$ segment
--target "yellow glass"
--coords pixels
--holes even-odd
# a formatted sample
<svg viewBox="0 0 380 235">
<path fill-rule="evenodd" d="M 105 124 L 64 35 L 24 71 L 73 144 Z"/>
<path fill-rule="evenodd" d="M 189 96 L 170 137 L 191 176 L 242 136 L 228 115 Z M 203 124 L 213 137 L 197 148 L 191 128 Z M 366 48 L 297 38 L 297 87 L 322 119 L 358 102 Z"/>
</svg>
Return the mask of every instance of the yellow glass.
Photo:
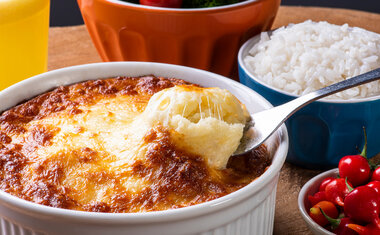
<svg viewBox="0 0 380 235">
<path fill-rule="evenodd" d="M 47 71 L 47 57 L 48 37 L 50 0 L 0 0 L 0 91 L 15 83 L 32 76 Z"/>
</svg>

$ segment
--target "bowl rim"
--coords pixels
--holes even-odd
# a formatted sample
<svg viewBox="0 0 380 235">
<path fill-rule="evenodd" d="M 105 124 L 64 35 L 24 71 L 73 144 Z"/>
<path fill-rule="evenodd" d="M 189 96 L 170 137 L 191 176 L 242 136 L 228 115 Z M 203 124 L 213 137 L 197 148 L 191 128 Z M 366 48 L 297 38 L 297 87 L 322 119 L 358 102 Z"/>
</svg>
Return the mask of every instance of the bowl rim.
<svg viewBox="0 0 380 235">
<path fill-rule="evenodd" d="M 280 89 L 275 87 L 270 86 L 260 79 L 257 78 L 250 70 L 246 64 L 244 56 L 248 55 L 250 50 L 255 44 L 259 42 L 262 34 L 267 33 L 271 34 L 276 29 L 264 32 L 263 32 L 254 36 L 246 41 L 240 48 L 238 54 L 238 64 L 243 70 L 249 78 L 255 82 L 260 84 L 262 86 L 286 96 L 288 96 L 293 99 L 300 97 L 300 95 L 295 95 L 289 92 Z M 344 100 L 345 99 L 329 99 L 323 98 L 314 102 L 320 103 L 324 103 L 329 104 L 329 103 L 338 104 L 348 104 L 365 102 L 378 101 L 380 100 L 380 94 L 375 96 L 368 97 L 362 98 L 352 98 Z"/>
<path fill-rule="evenodd" d="M 185 219 L 214 212 L 234 205 L 238 203 L 242 200 L 253 195 L 268 184 L 280 171 L 284 163 L 288 149 L 289 141 L 287 131 L 285 125 L 282 125 L 276 135 L 279 139 L 278 152 L 274 155 L 275 159 L 265 172 L 251 183 L 236 191 L 220 198 L 192 206 L 176 209 L 161 211 L 137 213 L 111 213 L 89 212 L 49 207 L 25 200 L 9 194 L 0 190 L 0 204 L 37 216 L 44 216 L 76 221 L 83 222 L 95 223 L 100 221 L 104 224 L 152 223 L 174 221 Z M 219 81 L 223 81 L 229 86 L 237 87 L 245 92 L 250 92 L 255 98 L 259 98 L 265 108 L 270 108 L 272 105 L 264 98 L 256 92 L 242 84 L 217 74 L 202 70 L 183 66 L 159 63 L 147 62 L 102 62 L 68 67 L 51 71 L 26 79 L 7 88 L 0 92 L 0 99 L 9 94 L 17 94 L 17 91 L 21 89 L 37 83 L 41 80 L 45 80 L 51 88 L 57 87 L 59 85 L 49 83 L 49 77 L 52 81 L 56 76 L 60 76 L 72 74 L 81 74 L 93 70 L 98 71 L 102 70 L 112 71 L 107 73 L 112 74 L 113 68 L 140 66 L 158 66 L 168 70 L 172 69 L 178 73 L 192 72 L 196 74 L 203 74 Z M 49 90 L 33 88 L 34 93 L 41 94 Z M 14 105 L 4 107 L 4 111 Z M 78 80 L 77 82 L 83 81 L 91 79 Z M 33 98 L 29 95 L 26 99 Z M 118 76 L 129 76 L 123 74 Z M 93 78 L 100 79 L 103 77 Z"/>
<path fill-rule="evenodd" d="M 336 168 L 320 173 L 312 178 L 305 184 L 303 186 L 300 191 L 298 195 L 298 208 L 302 216 L 306 223 L 307 223 L 315 229 L 319 231 L 321 233 L 329 235 L 333 235 L 335 234 L 325 229 L 321 226 L 317 224 L 314 220 L 312 220 L 306 211 L 306 207 L 304 203 L 306 196 L 307 190 L 316 183 L 323 180 L 324 178 L 329 177 L 337 176 L 339 171 L 338 168 Z"/>
<path fill-rule="evenodd" d="M 197 8 L 169 8 L 163 7 L 149 6 L 128 2 L 127 2 L 120 0 L 100 0 L 103 1 L 108 2 L 118 6 L 132 7 L 138 9 L 148 10 L 155 11 L 163 11 L 177 13 L 181 12 L 190 13 L 201 12 L 218 11 L 222 11 L 228 9 L 232 9 L 239 8 L 252 3 L 265 1 L 267 0 L 246 0 L 242 2 L 235 3 L 226 5 L 213 7 Z"/>
</svg>

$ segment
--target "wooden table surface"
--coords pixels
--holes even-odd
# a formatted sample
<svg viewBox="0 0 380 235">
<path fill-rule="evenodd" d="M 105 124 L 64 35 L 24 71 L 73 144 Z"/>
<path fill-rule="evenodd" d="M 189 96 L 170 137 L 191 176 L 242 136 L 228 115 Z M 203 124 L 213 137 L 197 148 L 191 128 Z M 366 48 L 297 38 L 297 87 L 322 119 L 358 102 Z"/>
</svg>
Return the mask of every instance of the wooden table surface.
<svg viewBox="0 0 380 235">
<path fill-rule="evenodd" d="M 303 169 L 286 163 L 282 169 L 278 186 L 276 208 L 274 230 L 274 234 L 300 234 L 305 235 L 312 234 L 307 228 L 305 223 L 302 219 L 297 206 L 297 199 L 298 193 L 303 184 L 320 172 L 319 171 Z M 54 27 L 50 29 L 49 42 L 49 52 L 48 69 L 51 70 L 69 66 L 97 62 L 102 62 L 94 47 L 85 26 L 58 27 Z M 348 23 L 351 26 L 358 26 L 375 32 L 380 33 L 380 14 L 371 13 L 359 11 L 340 9 L 309 7 L 297 7 L 281 6 L 273 26 L 275 28 L 292 23 L 298 23 L 310 19 L 316 21 L 328 21 L 329 23 L 340 24 Z"/>
</svg>

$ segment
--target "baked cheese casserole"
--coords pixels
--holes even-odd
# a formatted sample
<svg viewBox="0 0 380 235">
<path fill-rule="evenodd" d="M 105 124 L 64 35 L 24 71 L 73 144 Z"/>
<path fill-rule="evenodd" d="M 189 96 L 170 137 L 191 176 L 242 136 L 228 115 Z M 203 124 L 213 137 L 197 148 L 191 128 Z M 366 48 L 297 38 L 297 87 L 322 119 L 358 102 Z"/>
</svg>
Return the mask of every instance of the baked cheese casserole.
<svg viewBox="0 0 380 235">
<path fill-rule="evenodd" d="M 53 207 L 96 212 L 112 212 L 119 213 L 157 211 L 185 207 L 215 199 L 237 190 L 251 182 L 262 174 L 270 164 L 270 158 L 264 145 L 251 153 L 240 157 L 230 157 L 239 144 L 247 117 L 247 113 L 243 105 L 230 93 L 218 88 L 203 88 L 178 79 L 149 76 L 143 77 L 121 77 L 89 81 L 67 86 L 63 86 L 34 98 L 2 113 L 0 117 L 0 186 L 1 190 L 26 200 Z"/>
</svg>

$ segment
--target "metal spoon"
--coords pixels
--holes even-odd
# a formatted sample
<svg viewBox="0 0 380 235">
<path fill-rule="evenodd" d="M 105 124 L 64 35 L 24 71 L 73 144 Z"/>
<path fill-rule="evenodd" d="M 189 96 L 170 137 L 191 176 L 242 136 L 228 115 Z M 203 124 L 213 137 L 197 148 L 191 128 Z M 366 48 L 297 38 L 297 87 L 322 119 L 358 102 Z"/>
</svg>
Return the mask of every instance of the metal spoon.
<svg viewBox="0 0 380 235">
<path fill-rule="evenodd" d="M 314 101 L 338 92 L 363 84 L 380 79 L 380 68 L 371 71 L 334 84 L 315 91 L 299 97 L 291 101 L 276 107 L 256 113 L 251 115 L 251 120 L 247 123 L 239 146 L 232 156 L 240 155 L 248 152 L 254 149 L 260 145 L 291 116 L 297 111 L 308 104 Z"/>
</svg>

